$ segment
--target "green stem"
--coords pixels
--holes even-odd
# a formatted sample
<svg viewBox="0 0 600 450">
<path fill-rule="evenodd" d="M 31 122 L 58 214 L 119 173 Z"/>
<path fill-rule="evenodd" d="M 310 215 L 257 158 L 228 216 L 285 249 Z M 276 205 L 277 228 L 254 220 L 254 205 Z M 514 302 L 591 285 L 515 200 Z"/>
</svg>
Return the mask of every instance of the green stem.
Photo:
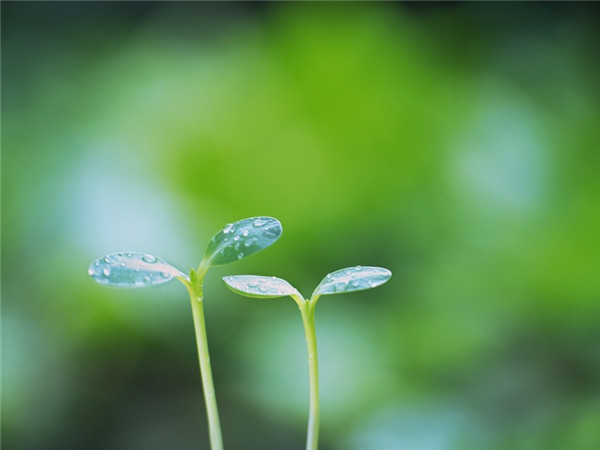
<svg viewBox="0 0 600 450">
<path fill-rule="evenodd" d="M 190 297 L 195 329 L 198 351 L 199 362 L 207 414 L 210 442 L 212 450 L 222 450 L 223 446 L 222 437 L 214 387 L 208 347 L 203 306 L 203 296 L 201 288 L 191 285 L 187 285 Z M 201 279 L 197 286 L 201 286 Z"/>
<path fill-rule="evenodd" d="M 319 420 L 319 392 L 318 369 L 318 359 L 314 307 L 315 303 L 307 300 L 300 308 L 305 331 L 308 354 L 309 384 L 310 398 L 306 450 L 317 450 L 318 446 Z"/>
</svg>

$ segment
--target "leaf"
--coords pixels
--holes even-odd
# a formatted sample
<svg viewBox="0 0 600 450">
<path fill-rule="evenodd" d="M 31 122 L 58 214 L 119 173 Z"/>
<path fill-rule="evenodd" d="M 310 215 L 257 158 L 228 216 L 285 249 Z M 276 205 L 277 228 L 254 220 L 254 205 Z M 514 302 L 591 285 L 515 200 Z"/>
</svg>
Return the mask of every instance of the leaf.
<svg viewBox="0 0 600 450">
<path fill-rule="evenodd" d="M 376 287 L 388 281 L 392 274 L 388 269 L 376 267 L 365 267 L 357 266 L 355 267 L 342 269 L 329 274 L 324 278 L 315 290 L 312 296 L 313 299 L 321 295 L 336 294 L 355 291 L 364 290 Z"/>
<path fill-rule="evenodd" d="M 169 281 L 178 275 L 187 278 L 187 276 L 174 267 L 157 257 L 149 254 L 128 252 L 120 252 L 107 255 L 95 261 L 89 266 L 88 273 L 98 284 L 120 287 L 143 287 L 161 284 Z"/>
<path fill-rule="evenodd" d="M 232 224 L 228 224 L 212 238 L 207 247 L 205 253 L 203 260 L 212 265 L 217 265 L 226 264 L 243 258 L 261 250 L 273 244 L 282 234 L 282 228 L 281 224 L 277 219 L 269 217 L 253 217 L 236 222 Z"/>
<path fill-rule="evenodd" d="M 285 296 L 299 295 L 298 291 L 285 280 L 275 277 L 267 277 L 251 275 L 224 276 L 223 280 L 228 287 L 234 292 L 248 297 L 259 298 L 275 298 Z"/>
</svg>

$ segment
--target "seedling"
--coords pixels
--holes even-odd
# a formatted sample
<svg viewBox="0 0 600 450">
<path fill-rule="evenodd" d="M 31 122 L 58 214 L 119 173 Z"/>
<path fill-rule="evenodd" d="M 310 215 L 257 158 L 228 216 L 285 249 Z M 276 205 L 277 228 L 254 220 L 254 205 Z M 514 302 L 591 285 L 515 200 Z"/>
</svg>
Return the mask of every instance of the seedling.
<svg viewBox="0 0 600 450">
<path fill-rule="evenodd" d="M 96 260 L 89 266 L 88 273 L 97 282 L 103 285 L 122 287 L 146 287 L 160 284 L 176 279 L 183 283 L 189 293 L 193 315 L 201 376 L 207 413 L 211 450 L 222 450 L 223 445 L 208 348 L 203 306 L 203 284 L 205 276 L 210 267 L 234 262 L 270 246 L 280 237 L 282 230 L 280 222 L 276 219 L 268 217 L 255 217 L 228 224 L 212 238 L 197 269 L 190 269 L 189 277 L 179 270 L 156 256 L 148 254 L 129 252 L 113 253 Z"/>
<path fill-rule="evenodd" d="M 227 276 L 223 280 L 231 290 L 244 296 L 255 298 L 273 298 L 289 296 L 298 304 L 301 314 L 304 327 L 308 353 L 309 385 L 309 413 L 306 450 L 316 450 L 318 446 L 319 418 L 319 396 L 317 344 L 315 326 L 315 307 L 320 296 L 364 290 L 376 287 L 388 281 L 392 274 L 386 268 L 357 266 L 339 270 L 327 275 L 316 288 L 309 300 L 305 300 L 298 290 L 286 281 L 276 277 L 267 277 L 251 275 Z"/>
</svg>

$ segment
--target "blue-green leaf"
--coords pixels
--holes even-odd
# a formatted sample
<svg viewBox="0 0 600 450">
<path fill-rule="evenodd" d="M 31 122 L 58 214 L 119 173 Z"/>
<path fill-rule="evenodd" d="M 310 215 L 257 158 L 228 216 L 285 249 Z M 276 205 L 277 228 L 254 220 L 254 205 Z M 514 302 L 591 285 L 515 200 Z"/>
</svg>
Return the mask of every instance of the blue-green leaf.
<svg viewBox="0 0 600 450">
<path fill-rule="evenodd" d="M 261 298 L 273 298 L 286 296 L 299 295 L 298 291 L 285 280 L 275 277 L 267 277 L 251 275 L 224 276 L 223 280 L 228 287 L 234 292 L 248 297 Z"/>
<path fill-rule="evenodd" d="M 323 279 L 313 293 L 312 298 L 322 295 L 335 294 L 363 290 L 373 288 L 385 283 L 389 280 L 392 274 L 388 269 L 377 267 L 366 267 L 356 266 L 339 270 L 329 274 Z"/>
<path fill-rule="evenodd" d="M 282 235 L 282 228 L 281 224 L 277 219 L 269 217 L 255 217 L 246 219 L 227 225 L 211 239 L 206 249 L 203 260 L 212 265 L 217 265 L 226 264 L 243 258 L 267 247 L 274 243 Z"/>
<path fill-rule="evenodd" d="M 141 253 L 124 252 L 107 255 L 95 261 L 89 266 L 88 273 L 94 280 L 100 284 L 118 287 L 144 287 L 161 284 L 169 281 L 175 277 L 179 276 L 187 278 L 187 276 L 161 259 L 153 255 Z"/>
</svg>

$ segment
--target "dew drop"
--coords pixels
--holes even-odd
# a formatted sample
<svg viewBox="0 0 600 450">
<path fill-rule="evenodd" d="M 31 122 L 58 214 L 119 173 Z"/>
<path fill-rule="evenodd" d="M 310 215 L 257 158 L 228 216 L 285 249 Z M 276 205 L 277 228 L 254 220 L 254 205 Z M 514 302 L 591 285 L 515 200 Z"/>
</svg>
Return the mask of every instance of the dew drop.
<svg viewBox="0 0 600 450">
<path fill-rule="evenodd" d="M 359 282 L 355 280 L 356 281 L 353 281 L 351 282 L 351 286 L 356 288 L 357 287 L 358 287 L 360 283 Z"/>
<path fill-rule="evenodd" d="M 258 286 L 260 284 L 255 280 L 251 280 L 253 281 L 248 282 L 248 287 L 253 288 Z"/>
<path fill-rule="evenodd" d="M 92 276 L 95 274 L 95 270 L 94 272 L 93 268 L 90 267 L 88 270 L 88 275 Z"/>
<path fill-rule="evenodd" d="M 260 219 L 256 219 L 253 223 L 253 226 L 256 227 L 260 227 L 266 224 L 267 222 L 264 220 Z"/>
<path fill-rule="evenodd" d="M 223 239 L 223 242 L 226 242 L 230 239 L 228 238 L 227 237 Z"/>
<path fill-rule="evenodd" d="M 109 277 L 111 273 L 111 268 L 109 267 L 104 267 L 102 270 L 102 272 L 105 277 Z"/>
<path fill-rule="evenodd" d="M 346 287 L 346 283 L 342 282 L 340 282 L 335 285 L 335 291 L 338 292 L 344 291 Z"/>
<path fill-rule="evenodd" d="M 244 230 L 242 233 L 243 236 L 246 237 L 249 235 L 249 231 L 248 230 Z"/>
<path fill-rule="evenodd" d="M 259 281 L 261 283 L 266 283 L 268 280 L 264 278 L 260 278 Z"/>
<path fill-rule="evenodd" d="M 265 292 L 267 291 L 266 287 L 261 285 L 260 287 L 259 285 L 259 291 L 264 293 Z"/>
<path fill-rule="evenodd" d="M 240 238 L 239 234 L 238 236 L 237 234 L 233 239 L 234 241 L 238 241 Z"/>
<path fill-rule="evenodd" d="M 126 264 L 122 262 L 121 264 L 120 262 L 120 267 L 125 267 L 126 265 Z"/>
<path fill-rule="evenodd" d="M 239 260 L 243 258 L 244 257 L 244 253 L 242 252 L 241 252 L 237 255 L 237 259 Z"/>
<path fill-rule="evenodd" d="M 151 280 L 149 277 L 144 277 L 143 279 L 143 283 L 146 284 L 150 284 Z"/>
<path fill-rule="evenodd" d="M 126 252 L 125 255 L 126 257 L 130 258 L 134 255 L 130 252 Z"/>
<path fill-rule="evenodd" d="M 244 246 L 246 247 L 250 247 L 252 245 L 257 242 L 257 239 L 253 238 L 250 238 L 244 242 Z"/>
<path fill-rule="evenodd" d="M 99 265 L 99 261 L 97 260 L 93 262 L 94 266 L 98 267 Z"/>
<path fill-rule="evenodd" d="M 158 258 L 154 256 L 149 254 L 145 254 L 142 258 L 143 261 L 147 263 L 151 263 L 152 264 L 157 262 L 158 260 Z"/>
<path fill-rule="evenodd" d="M 271 228 L 265 229 L 264 234 L 265 236 L 273 238 L 277 237 L 279 235 L 279 231 L 277 227 L 273 227 Z"/>
<path fill-rule="evenodd" d="M 230 223 L 226 225 L 223 230 L 223 233 L 226 234 L 230 233 L 233 229 L 233 224 Z"/>
<path fill-rule="evenodd" d="M 108 256 L 106 256 L 102 258 L 102 261 L 106 263 L 110 263 L 110 260 Z"/>
<path fill-rule="evenodd" d="M 355 271 L 359 271 L 363 268 L 359 265 L 358 265 L 355 267 Z"/>
<path fill-rule="evenodd" d="M 166 279 L 166 278 L 170 278 L 170 274 L 167 272 L 161 272 L 161 276 Z"/>
</svg>

